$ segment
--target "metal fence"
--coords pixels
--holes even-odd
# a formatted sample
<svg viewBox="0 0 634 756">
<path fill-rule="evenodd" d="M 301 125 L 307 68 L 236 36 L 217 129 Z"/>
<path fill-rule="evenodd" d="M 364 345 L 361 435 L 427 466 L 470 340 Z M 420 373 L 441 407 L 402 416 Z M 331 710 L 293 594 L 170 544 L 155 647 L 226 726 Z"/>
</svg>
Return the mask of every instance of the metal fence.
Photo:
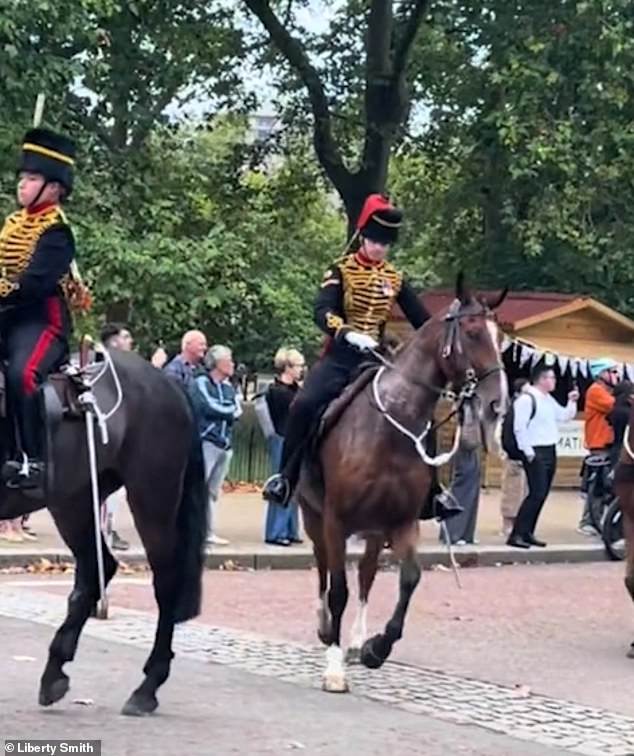
<svg viewBox="0 0 634 756">
<path fill-rule="evenodd" d="M 233 455 L 227 479 L 233 483 L 243 482 L 252 483 L 261 483 L 267 479 L 271 473 L 268 451 L 264 437 L 257 422 L 253 402 L 243 402 L 243 414 L 234 427 L 233 436 Z"/>
</svg>

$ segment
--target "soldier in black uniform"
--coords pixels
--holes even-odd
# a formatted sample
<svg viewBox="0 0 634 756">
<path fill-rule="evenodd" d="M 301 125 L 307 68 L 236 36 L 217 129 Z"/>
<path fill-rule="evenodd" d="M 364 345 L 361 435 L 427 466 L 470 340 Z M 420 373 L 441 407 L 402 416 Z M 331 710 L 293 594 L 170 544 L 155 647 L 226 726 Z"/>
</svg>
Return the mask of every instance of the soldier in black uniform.
<svg viewBox="0 0 634 756">
<path fill-rule="evenodd" d="M 328 335 L 328 344 L 324 355 L 309 372 L 304 386 L 294 401 L 288 418 L 280 473 L 269 478 L 263 492 L 264 497 L 280 504 L 287 504 L 299 475 L 303 446 L 313 422 L 322 408 L 341 393 L 356 369 L 366 357 L 363 353 L 378 346 L 395 301 L 416 330 L 430 317 L 413 289 L 394 266 L 385 259 L 391 244 L 397 240 L 402 214 L 383 195 L 371 194 L 366 200 L 357 224 L 360 245 L 358 251 L 339 260 L 325 274 L 314 308 L 315 323 Z"/>
<path fill-rule="evenodd" d="M 17 194 L 20 209 L 7 218 L 0 233 L 0 339 L 8 364 L 7 380 L 10 403 L 16 413 L 19 432 L 19 445 L 28 462 L 9 462 L 2 471 L 7 485 L 31 489 L 40 488 L 43 480 L 42 422 L 39 405 L 39 387 L 48 374 L 58 368 L 67 357 L 71 323 L 67 300 L 71 282 L 69 271 L 75 252 L 74 237 L 60 204 L 72 191 L 75 148 L 73 142 L 61 135 L 42 129 L 33 129 L 26 134 L 22 147 Z"/>
</svg>

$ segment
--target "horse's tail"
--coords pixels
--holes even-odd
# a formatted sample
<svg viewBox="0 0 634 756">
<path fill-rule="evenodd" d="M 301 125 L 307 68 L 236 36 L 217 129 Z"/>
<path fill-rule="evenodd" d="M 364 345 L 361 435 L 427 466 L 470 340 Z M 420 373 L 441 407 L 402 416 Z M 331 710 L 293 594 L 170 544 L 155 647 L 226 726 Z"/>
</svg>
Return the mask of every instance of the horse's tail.
<svg viewBox="0 0 634 756">
<path fill-rule="evenodd" d="M 177 517 L 178 540 L 177 545 L 177 557 L 180 574 L 179 596 L 175 607 L 174 622 L 183 622 L 200 614 L 202 591 L 202 576 L 205 559 L 205 545 L 208 523 L 208 503 L 205 485 L 202 445 L 195 427 L 185 473 L 181 501 Z"/>
</svg>

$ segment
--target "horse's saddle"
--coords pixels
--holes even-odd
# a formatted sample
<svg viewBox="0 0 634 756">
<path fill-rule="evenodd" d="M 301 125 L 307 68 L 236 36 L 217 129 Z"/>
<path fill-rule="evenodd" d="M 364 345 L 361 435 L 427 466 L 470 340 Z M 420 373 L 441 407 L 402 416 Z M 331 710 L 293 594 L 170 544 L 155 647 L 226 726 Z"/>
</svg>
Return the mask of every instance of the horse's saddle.
<svg viewBox="0 0 634 756">
<path fill-rule="evenodd" d="M 61 413 L 62 417 L 78 419 L 83 417 L 83 409 L 79 397 L 85 389 L 80 378 L 73 370 L 63 366 L 59 372 L 52 373 L 48 376 L 41 389 L 45 397 L 44 406 L 48 409 L 51 403 L 57 407 L 57 414 Z M 6 362 L 2 361 L 0 365 L 0 418 L 8 418 L 12 415 L 8 400 L 6 377 Z"/>
<path fill-rule="evenodd" d="M 358 394 L 360 394 L 373 379 L 380 368 L 378 365 L 373 364 L 361 369 L 360 374 L 349 384 L 345 388 L 342 393 L 329 404 L 321 416 L 316 431 L 316 442 L 318 443 L 322 441 L 328 433 L 338 422 L 347 408 Z"/>
</svg>

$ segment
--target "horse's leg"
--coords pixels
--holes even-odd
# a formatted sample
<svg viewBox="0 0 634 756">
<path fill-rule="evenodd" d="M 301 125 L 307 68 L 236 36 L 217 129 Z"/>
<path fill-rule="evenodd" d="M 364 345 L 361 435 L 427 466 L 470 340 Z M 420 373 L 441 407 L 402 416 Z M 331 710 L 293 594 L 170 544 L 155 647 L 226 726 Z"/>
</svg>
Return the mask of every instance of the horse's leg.
<svg viewBox="0 0 634 756">
<path fill-rule="evenodd" d="M 393 548 L 398 553 L 402 553 L 399 582 L 399 597 L 393 614 L 386 626 L 383 634 L 378 634 L 367 640 L 363 645 L 361 652 L 361 662 L 368 668 L 379 668 L 388 657 L 395 642 L 401 638 L 406 614 L 411 597 L 419 582 L 421 574 L 416 548 L 418 537 L 418 528 L 417 524 L 410 528 L 400 537 L 393 540 Z"/>
<path fill-rule="evenodd" d="M 366 539 L 366 547 L 358 568 L 359 595 L 357 613 L 351 630 L 350 641 L 346 656 L 346 662 L 356 661 L 360 659 L 361 649 L 367 637 L 367 606 L 369 594 L 377 572 L 379 556 L 382 550 L 384 540 L 383 536 L 369 535 Z"/>
<path fill-rule="evenodd" d="M 624 535 L 626 543 L 626 570 L 625 585 L 628 592 L 634 602 L 634 491 L 628 487 L 626 495 L 620 497 L 623 522 Z M 630 658 L 634 659 L 634 641 L 630 646 L 627 655 Z"/>
<path fill-rule="evenodd" d="M 323 689 L 329 692 L 347 692 L 348 688 L 345 676 L 343 652 L 340 643 L 342 618 L 348 599 L 348 589 L 345 569 L 346 541 L 344 530 L 340 522 L 327 501 L 325 503 L 324 529 L 330 579 L 330 583 L 328 595 L 328 603 L 331 615 L 331 626 L 330 643 L 326 652 L 326 660 L 327 664 L 323 679 Z"/>
<path fill-rule="evenodd" d="M 86 506 L 86 500 L 64 501 L 62 507 L 58 505 L 50 512 L 63 539 L 73 553 L 76 563 L 74 586 L 69 598 L 66 618 L 57 631 L 50 645 L 48 659 L 40 682 L 39 703 L 44 706 L 49 706 L 62 698 L 69 689 L 69 678 L 63 671 L 64 664 L 73 660 L 83 626 L 93 610 L 99 597 L 99 587 L 94 524 L 91 507 Z M 117 562 L 112 556 L 102 536 L 102 542 L 106 585 L 117 570 Z"/>
<path fill-rule="evenodd" d="M 143 668 L 145 678 L 141 684 L 131 695 L 122 709 L 122 715 L 139 716 L 152 713 L 158 706 L 156 691 L 168 678 L 173 657 L 172 644 L 175 621 L 174 615 L 179 585 L 179 574 L 176 518 L 181 496 L 180 486 L 173 483 L 179 479 L 177 474 L 151 476 L 146 469 L 143 473 L 144 480 L 138 481 L 132 486 L 128 485 L 128 500 L 137 530 L 144 546 L 153 575 L 153 585 L 159 613 L 153 648 Z"/>
<path fill-rule="evenodd" d="M 304 528 L 312 543 L 318 572 L 319 590 L 317 614 L 318 624 L 317 633 L 320 640 L 324 645 L 329 645 L 331 634 L 331 615 L 327 604 L 328 572 L 327 553 L 324 541 L 323 522 L 322 518 L 307 507 L 304 511 Z"/>
</svg>

